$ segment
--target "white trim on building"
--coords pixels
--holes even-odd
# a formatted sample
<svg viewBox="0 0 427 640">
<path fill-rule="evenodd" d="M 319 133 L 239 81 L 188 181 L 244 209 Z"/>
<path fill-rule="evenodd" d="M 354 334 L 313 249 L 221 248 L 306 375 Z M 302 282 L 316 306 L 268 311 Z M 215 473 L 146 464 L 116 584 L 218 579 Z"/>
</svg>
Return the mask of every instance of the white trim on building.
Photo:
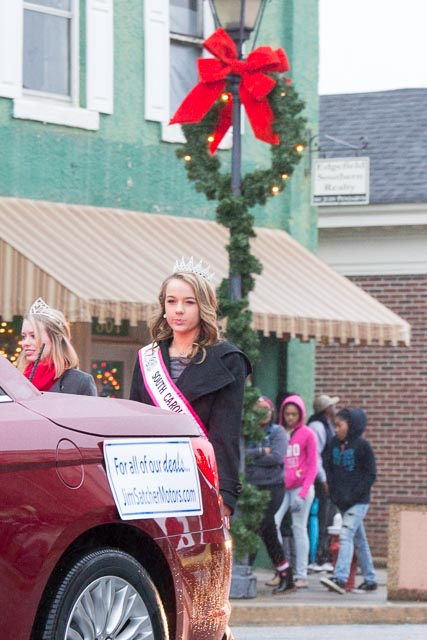
<svg viewBox="0 0 427 640">
<path fill-rule="evenodd" d="M 26 93 L 23 87 L 22 71 L 23 51 L 23 18 L 24 4 L 23 0 L 2 0 L 0 4 L 0 97 L 14 98 L 13 117 L 88 129 L 99 129 L 99 113 L 113 114 L 114 82 L 113 23 L 113 0 L 86 0 L 86 90 L 87 104 L 85 109 L 80 106 L 79 88 L 81 68 L 79 56 L 79 1 L 73 0 L 73 14 L 71 70 L 72 84 L 71 96 L 69 101 L 45 94 L 36 95 L 36 91 Z"/>
<path fill-rule="evenodd" d="M 341 207 L 319 208 L 319 235 L 317 255 L 340 273 L 347 276 L 364 275 L 414 275 L 427 274 L 427 204 L 410 204 L 373 205 L 349 208 Z"/>
</svg>

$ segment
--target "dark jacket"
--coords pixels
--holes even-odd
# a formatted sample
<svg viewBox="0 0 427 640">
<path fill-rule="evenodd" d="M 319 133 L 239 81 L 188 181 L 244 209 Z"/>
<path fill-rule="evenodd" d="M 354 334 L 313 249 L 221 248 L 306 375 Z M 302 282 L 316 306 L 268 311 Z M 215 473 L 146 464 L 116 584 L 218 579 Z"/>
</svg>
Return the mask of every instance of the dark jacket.
<svg viewBox="0 0 427 640">
<path fill-rule="evenodd" d="M 182 392 L 202 421 L 207 431 L 215 452 L 217 462 L 221 494 L 225 503 L 233 510 L 242 487 L 239 478 L 240 456 L 240 438 L 245 381 L 251 370 L 251 366 L 246 356 L 233 345 L 225 340 L 206 348 L 206 358 L 203 363 L 197 364 L 199 356 L 184 369 L 175 384 Z M 152 405 L 153 402 L 145 387 L 138 358 L 137 357 L 131 386 L 130 399 Z M 169 341 L 160 341 L 160 347 L 165 364 L 170 371 L 170 362 L 168 350 Z"/>
<path fill-rule="evenodd" d="M 284 485 L 284 460 L 289 438 L 283 426 L 270 423 L 263 429 L 264 436 L 261 442 L 255 443 L 250 443 L 246 449 L 246 478 L 249 483 L 261 487 L 267 487 L 278 484 Z M 266 453 L 264 448 L 269 448 L 271 453 Z"/>
<path fill-rule="evenodd" d="M 97 389 L 93 377 L 89 374 L 78 369 L 67 369 L 64 373 L 55 383 L 48 392 L 57 392 L 71 394 L 94 396 L 97 396 Z"/>
<path fill-rule="evenodd" d="M 345 511 L 355 504 L 366 504 L 370 502 L 370 490 L 376 478 L 376 470 L 375 457 L 371 446 L 367 440 L 361 437 L 366 428 L 367 420 L 365 412 L 360 409 L 351 408 L 347 409 L 349 416 L 348 420 L 349 428 L 347 439 L 342 443 L 335 435 L 328 449 L 325 459 L 325 467 L 331 498 L 341 511 Z"/>
</svg>

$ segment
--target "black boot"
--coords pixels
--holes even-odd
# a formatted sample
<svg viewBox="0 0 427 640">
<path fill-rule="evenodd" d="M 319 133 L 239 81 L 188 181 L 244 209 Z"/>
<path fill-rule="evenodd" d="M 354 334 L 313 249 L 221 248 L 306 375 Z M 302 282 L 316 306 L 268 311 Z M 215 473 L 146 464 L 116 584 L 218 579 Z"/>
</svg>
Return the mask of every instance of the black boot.
<svg viewBox="0 0 427 640">
<path fill-rule="evenodd" d="M 285 573 L 280 575 L 280 582 L 278 586 L 272 592 L 273 594 L 290 593 L 297 591 L 293 580 L 293 571 L 290 566 Z"/>
</svg>

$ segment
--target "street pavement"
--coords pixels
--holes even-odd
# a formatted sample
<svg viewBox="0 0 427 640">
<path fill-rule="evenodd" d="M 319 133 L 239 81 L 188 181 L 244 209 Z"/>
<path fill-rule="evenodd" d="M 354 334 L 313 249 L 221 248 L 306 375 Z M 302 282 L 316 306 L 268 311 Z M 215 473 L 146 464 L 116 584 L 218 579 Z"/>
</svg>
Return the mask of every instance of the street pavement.
<svg viewBox="0 0 427 640">
<path fill-rule="evenodd" d="M 402 625 L 364 625 L 330 626 L 279 627 L 232 627 L 234 640 L 281 640 L 359 640 L 363 637 L 363 640 L 425 640 L 427 636 L 427 625 L 422 624 L 416 625 L 406 624 Z"/>
<path fill-rule="evenodd" d="M 265 587 L 265 582 L 273 577 L 273 572 L 262 569 L 254 569 L 257 580 L 257 594 L 255 598 L 231 600 L 232 610 L 230 624 L 231 629 L 248 625 L 267 626 L 301 626 L 332 625 L 396 625 L 405 624 L 427 625 L 427 602 L 390 602 L 387 598 L 387 575 L 385 569 L 377 569 L 378 590 L 361 594 L 349 593 L 342 595 L 329 591 L 320 584 L 320 577 L 327 574 L 312 573 L 308 576 L 309 588 L 285 595 L 272 595 L 272 587 Z M 356 586 L 364 580 L 359 574 L 356 578 Z"/>
</svg>

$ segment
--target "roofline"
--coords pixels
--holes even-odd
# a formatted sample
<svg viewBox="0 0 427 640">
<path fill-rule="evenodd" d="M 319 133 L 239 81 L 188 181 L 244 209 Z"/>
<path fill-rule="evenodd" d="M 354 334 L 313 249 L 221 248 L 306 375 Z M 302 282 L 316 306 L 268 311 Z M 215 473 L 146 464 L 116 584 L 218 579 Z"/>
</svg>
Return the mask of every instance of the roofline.
<svg viewBox="0 0 427 640">
<path fill-rule="evenodd" d="M 401 203 L 397 204 L 353 205 L 328 207 L 324 206 L 318 206 L 318 228 L 323 229 L 365 227 L 398 227 L 421 226 L 427 225 L 427 203 Z"/>
</svg>

